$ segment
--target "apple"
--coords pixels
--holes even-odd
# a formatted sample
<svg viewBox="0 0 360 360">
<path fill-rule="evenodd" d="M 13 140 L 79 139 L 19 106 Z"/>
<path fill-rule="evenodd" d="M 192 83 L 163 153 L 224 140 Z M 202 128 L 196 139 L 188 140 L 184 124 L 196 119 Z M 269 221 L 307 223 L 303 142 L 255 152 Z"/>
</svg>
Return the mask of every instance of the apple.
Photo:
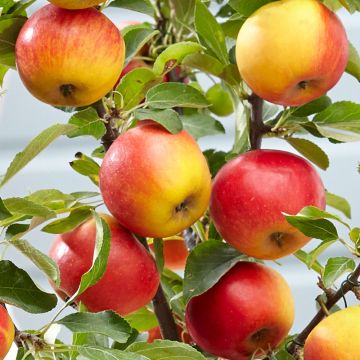
<svg viewBox="0 0 360 360">
<path fill-rule="evenodd" d="M 245 22 L 239 32 L 236 44 L 236 60 L 242 78 L 257 95 L 270 102 L 286 106 L 298 106 L 311 101 L 323 95 L 336 84 L 344 72 L 348 59 L 348 42 L 344 27 L 336 15 L 318 0 L 280 0 L 265 5 L 252 14 Z"/>
<path fill-rule="evenodd" d="M 15 330 L 14 325 L 6 309 L 6 308 L 1 305 L 0 306 L 0 360 L 4 359 L 6 355 L 9 351 L 15 336 Z"/>
<path fill-rule="evenodd" d="M 176 271 L 183 270 L 185 267 L 187 258 L 189 254 L 189 251 L 183 239 L 171 239 L 163 241 L 164 266 L 169 269 Z M 154 245 L 150 243 L 151 250 L 154 250 Z"/>
<path fill-rule="evenodd" d="M 160 328 L 161 327 L 157 326 L 148 331 L 148 335 L 147 342 L 150 343 L 151 343 L 158 339 L 163 339 L 161 333 Z M 192 341 L 189 335 L 186 331 L 186 330 L 181 327 L 181 326 L 177 324 L 176 326 L 180 340 L 185 343 L 190 344 Z"/>
<path fill-rule="evenodd" d="M 360 350 L 360 344 L 359 340 L 360 336 L 360 305 L 356 306 L 352 306 L 334 313 L 323 320 L 312 330 L 305 343 L 304 352 L 304 360 L 354 360 L 359 358 Z"/>
<path fill-rule="evenodd" d="M 211 112 L 219 116 L 227 116 L 233 113 L 234 109 L 233 103 L 229 92 L 224 89 L 220 84 L 216 84 L 209 88 L 206 94 L 206 99 L 207 97 L 208 102 L 212 104 L 209 108 Z"/>
<path fill-rule="evenodd" d="M 98 283 L 86 290 L 77 300 L 83 302 L 90 311 L 95 312 L 106 310 L 112 310 L 123 316 L 136 311 L 151 301 L 159 287 L 159 276 L 154 259 L 128 230 L 123 228 L 115 219 L 107 215 L 101 215 L 108 224 L 111 231 L 111 248 L 106 271 Z M 54 241 L 50 250 L 50 256 L 58 265 L 61 277 L 59 292 L 71 296 L 75 293 L 79 285 L 81 277 L 92 265 L 93 254 L 96 235 L 95 219 L 90 219 L 70 232 L 59 235 Z"/>
<path fill-rule="evenodd" d="M 232 360 L 248 360 L 252 354 L 260 355 L 266 353 L 270 350 L 276 348 L 287 335 L 293 323 L 294 317 L 294 302 L 289 286 L 278 272 L 261 264 L 249 262 L 239 262 L 232 268 L 211 288 L 204 293 L 191 299 L 186 307 L 186 325 L 192 339 L 204 350 L 213 355 Z"/>
<path fill-rule="evenodd" d="M 125 227 L 136 234 L 146 237 L 169 237 L 177 234 L 197 221 L 207 209 L 210 197 L 211 177 L 206 160 L 195 140 L 184 130 L 176 134 L 172 134 L 159 125 L 152 121 L 141 121 L 139 125 L 129 130 L 118 137 L 107 152 L 103 160 L 99 173 L 100 189 L 106 206 L 116 219 Z"/>
<path fill-rule="evenodd" d="M 117 80 L 123 66 L 125 53 L 125 45 L 120 32 L 112 22 L 104 15 L 94 8 L 78 10 L 66 10 L 50 4 L 41 8 L 30 17 L 21 30 L 16 42 L 16 60 L 18 71 L 23 82 L 32 95 L 42 101 L 55 106 L 72 106 L 76 107 L 90 105 L 103 97 L 112 89 Z"/>
<path fill-rule="evenodd" d="M 307 160 L 288 152 L 276 150 L 255 150 L 243 154 L 230 161 L 221 168 L 214 180 L 210 204 L 210 213 L 217 230 L 230 245 L 247 255 L 262 259 L 276 259 L 291 254 L 306 244 L 310 239 L 288 223 L 282 213 L 294 215 L 307 206 L 315 206 L 324 210 L 326 204 L 324 187 L 319 175 L 314 168 Z"/>
<path fill-rule="evenodd" d="M 51 3 L 59 7 L 67 9 L 81 9 L 93 7 L 93 6 L 98 5 L 104 2 L 104 0 L 47 0 Z"/>
</svg>

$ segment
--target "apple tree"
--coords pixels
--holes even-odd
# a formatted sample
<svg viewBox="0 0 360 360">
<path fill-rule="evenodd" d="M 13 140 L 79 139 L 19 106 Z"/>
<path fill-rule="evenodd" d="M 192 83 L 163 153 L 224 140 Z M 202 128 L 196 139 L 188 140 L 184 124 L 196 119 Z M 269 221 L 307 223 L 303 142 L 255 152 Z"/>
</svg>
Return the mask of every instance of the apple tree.
<svg viewBox="0 0 360 360">
<path fill-rule="evenodd" d="M 360 343 L 349 339 L 360 338 L 360 306 L 347 307 L 346 296 L 352 293 L 360 300 L 360 228 L 350 224 L 350 204 L 343 198 L 326 190 L 316 168 L 326 170 L 331 160 L 316 142 L 321 137 L 335 146 L 360 139 L 360 105 L 345 99 L 335 103 L 327 94 L 346 71 L 360 82 L 360 58 L 356 49 L 347 39 L 346 30 L 335 13 L 344 7 L 350 13 L 360 11 L 360 0 L 213 0 L 53 0 L 33 13 L 30 7 L 36 0 L 0 0 L 0 83 L 9 71 L 17 71 L 24 85 L 34 97 L 70 115 L 67 123 L 54 124 L 40 133 L 11 160 L 0 180 L 1 188 L 53 142 L 62 135 L 71 139 L 87 136 L 98 142 L 91 154 L 78 149 L 69 169 L 86 178 L 100 190 L 76 189 L 70 193 L 51 187 L 10 198 L 0 197 L 1 254 L 0 269 L 0 359 L 4 359 L 13 341 L 17 347 L 17 360 L 46 359 L 117 359 L 121 360 L 194 359 L 346 360 L 359 358 Z M 282 268 L 272 269 L 267 264 L 287 256 L 297 257 L 301 269 L 312 271 L 319 277 L 318 313 L 307 310 L 309 323 L 299 334 L 290 334 L 295 312 L 291 288 L 281 276 Z M 51 320 L 38 329 L 22 329 L 11 320 L 6 308 L 11 305 L 32 314 L 52 312 Z M 222 116 L 233 119 L 236 137 L 228 138 L 232 150 L 225 152 L 214 147 L 202 151 L 197 142 L 198 138 L 225 133 Z M 43 292 L 19 263 L 7 256 L 6 248 L 13 247 L 29 259 L 49 281 L 54 291 Z M 115 7 L 145 14 L 150 22 L 113 24 L 102 10 Z M 29 232 L 45 232 L 53 245 L 47 255 L 26 239 Z M 260 148 L 265 136 L 288 142 L 294 153 Z M 335 244 L 343 244 L 349 256 L 328 257 L 325 262 L 318 258 Z M 72 333 L 72 342 L 57 333 L 59 326 Z M 206 75 L 214 85 L 205 90 L 202 79 Z M 339 226 L 346 228 L 348 238 L 339 237 Z M 336 305 L 343 298 L 346 310 Z"/>
</svg>

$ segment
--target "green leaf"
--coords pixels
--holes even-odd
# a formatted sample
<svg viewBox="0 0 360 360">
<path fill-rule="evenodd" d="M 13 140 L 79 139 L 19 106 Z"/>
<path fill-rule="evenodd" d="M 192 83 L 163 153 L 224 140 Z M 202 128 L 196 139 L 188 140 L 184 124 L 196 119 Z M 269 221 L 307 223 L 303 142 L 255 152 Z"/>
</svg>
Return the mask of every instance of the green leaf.
<svg viewBox="0 0 360 360">
<path fill-rule="evenodd" d="M 233 147 L 231 153 L 231 158 L 235 155 L 241 154 L 249 150 L 251 146 L 250 143 L 250 120 L 251 116 L 250 109 L 241 102 L 237 101 L 237 105 L 235 111 L 235 139 Z"/>
<path fill-rule="evenodd" d="M 186 56 L 182 63 L 185 65 L 194 68 L 213 75 L 220 77 L 226 67 L 216 58 L 208 54 L 197 53 Z"/>
<path fill-rule="evenodd" d="M 324 110 L 329 106 L 332 104 L 331 98 L 325 95 L 321 97 L 303 105 L 293 109 L 296 111 L 292 112 L 292 116 L 299 117 L 306 117 L 316 113 L 318 113 Z"/>
<path fill-rule="evenodd" d="M 205 360 L 206 358 L 199 352 L 195 349 L 189 345 L 182 343 L 173 341 L 165 340 L 155 340 L 153 343 L 149 344 L 145 342 L 138 342 L 130 345 L 127 351 L 141 355 L 145 356 L 150 360 L 165 360 L 169 359 L 174 360 Z"/>
<path fill-rule="evenodd" d="M 285 350 L 281 350 L 278 352 L 269 359 L 271 360 L 294 360 L 296 359 Z"/>
<path fill-rule="evenodd" d="M 53 210 L 63 209 L 71 205 L 73 205 L 76 200 L 72 195 L 65 194 L 58 190 L 54 189 L 43 189 L 30 194 L 26 199 L 33 202 L 47 207 Z"/>
<path fill-rule="evenodd" d="M 99 183 L 99 174 L 100 166 L 94 160 L 87 156 L 81 153 L 77 153 L 75 156 L 77 160 L 70 162 L 70 167 L 77 172 L 82 175 L 89 177 L 92 182 L 96 185 L 100 184 Z"/>
<path fill-rule="evenodd" d="M 180 64 L 187 55 L 200 52 L 203 48 L 198 43 L 190 42 L 180 42 L 171 45 L 164 50 L 156 59 L 153 66 L 153 70 L 155 74 L 159 76 L 166 73 L 170 71 Z"/>
<path fill-rule="evenodd" d="M 34 360 L 36 359 L 32 356 L 34 355 L 29 354 L 25 357 L 24 357 L 28 350 L 22 347 L 19 347 L 17 353 L 16 360 Z"/>
<path fill-rule="evenodd" d="M 12 215 L 5 205 L 3 201 L 0 196 L 0 220 L 3 220 L 11 217 Z"/>
<path fill-rule="evenodd" d="M 327 205 L 343 213 L 347 218 L 351 219 L 351 208 L 349 203 L 346 199 L 342 197 L 326 191 L 326 201 Z"/>
<path fill-rule="evenodd" d="M 51 143 L 57 138 L 62 135 L 66 135 L 75 128 L 73 125 L 65 124 L 55 124 L 42 132 L 37 136 L 28 144 L 24 150 L 16 155 L 14 159 L 11 163 L 5 175 L 0 184 L 0 187 L 6 183 L 16 174 L 23 168 L 34 158 Z"/>
<path fill-rule="evenodd" d="M 60 285 L 60 275 L 59 270 L 57 265 L 50 257 L 43 253 L 39 250 L 31 245 L 27 240 L 17 239 L 9 242 L 25 256 L 33 262 L 37 267 L 39 269 L 58 286 Z"/>
<path fill-rule="evenodd" d="M 187 261 L 184 278 L 184 296 L 187 303 L 192 297 L 202 294 L 205 292 L 217 283 L 221 277 L 240 261 L 245 259 L 246 257 L 233 248 L 226 244 L 215 240 L 209 240 L 198 245 L 190 254 Z"/>
<path fill-rule="evenodd" d="M 360 81 L 360 57 L 358 53 L 356 48 L 350 43 L 349 44 L 349 57 L 347 66 L 345 71 L 353 76 L 359 81 Z"/>
<path fill-rule="evenodd" d="M 149 330 L 157 326 L 158 322 L 156 317 L 154 313 L 149 310 L 145 307 L 144 307 L 132 313 L 131 314 L 126 316 L 125 319 L 130 325 L 133 329 L 134 328 L 140 332 L 148 331 Z"/>
<path fill-rule="evenodd" d="M 164 266 L 164 259 L 163 244 L 163 240 L 160 238 L 155 238 L 154 241 L 154 250 L 156 263 L 158 272 L 161 274 L 163 272 Z"/>
<path fill-rule="evenodd" d="M 183 125 L 180 119 L 179 114 L 175 111 L 170 109 L 162 110 L 139 109 L 134 112 L 134 117 L 138 120 L 152 120 L 158 123 L 171 133 L 175 134 L 179 132 L 183 129 Z"/>
<path fill-rule="evenodd" d="M 328 259 L 324 272 L 323 281 L 326 288 L 329 288 L 333 286 L 336 280 L 340 278 L 344 273 L 351 272 L 355 269 L 356 264 L 352 259 L 345 257 L 336 257 Z"/>
<path fill-rule="evenodd" d="M 37 204 L 31 201 L 27 200 L 23 198 L 10 198 L 3 200 L 6 208 L 14 214 L 19 214 L 33 216 L 46 217 L 52 217 L 56 216 L 55 212 L 46 207 L 42 205 Z"/>
<path fill-rule="evenodd" d="M 130 10 L 136 11 L 150 16 L 153 17 L 154 15 L 154 8 L 151 3 L 150 0 L 113 0 L 109 5 L 109 6 L 114 7 L 124 8 Z"/>
<path fill-rule="evenodd" d="M 96 197 L 101 195 L 97 192 L 93 192 L 84 191 L 80 192 L 74 192 L 70 194 L 73 197 L 78 201 L 95 197 Z"/>
<path fill-rule="evenodd" d="M 3 85 L 4 78 L 6 74 L 9 69 L 9 67 L 2 64 L 0 64 L 0 87 L 4 86 Z M 4 95 L 2 94 L 4 93 L 0 93 L 0 96 Z"/>
<path fill-rule="evenodd" d="M 309 254 L 302 250 L 299 250 L 293 254 L 296 258 L 302 262 L 307 266 L 310 266 L 307 264 L 309 264 L 308 260 L 309 258 Z M 311 269 L 315 271 L 320 275 L 324 274 L 323 273 L 323 269 L 322 265 L 319 262 L 315 260 L 313 264 L 310 267 Z"/>
<path fill-rule="evenodd" d="M 92 215 L 91 208 L 84 206 L 86 207 L 81 207 L 73 209 L 70 213 L 68 217 L 56 220 L 52 222 L 45 226 L 41 231 L 54 234 L 61 234 L 72 230 L 88 219 Z"/>
<path fill-rule="evenodd" d="M 194 114 L 180 116 L 182 122 L 185 130 L 189 132 L 196 140 L 202 137 L 206 136 L 224 134 L 225 130 L 221 122 L 206 114 L 202 113 L 192 113 Z"/>
<path fill-rule="evenodd" d="M 312 268 L 315 262 L 320 255 L 329 247 L 337 241 L 335 240 L 331 240 L 327 241 L 324 241 L 320 243 L 317 247 L 308 254 L 307 264 L 310 270 L 311 267 Z"/>
<path fill-rule="evenodd" d="M 300 153 L 313 163 L 325 171 L 329 166 L 329 159 L 327 154 L 317 145 L 311 141 L 304 139 L 291 137 L 286 139 L 286 141 Z"/>
<path fill-rule="evenodd" d="M 149 106 L 156 109 L 165 109 L 175 107 L 203 108 L 208 106 L 208 103 L 204 95 L 192 86 L 180 83 L 163 83 L 151 88 L 147 93 L 146 98 L 146 102 L 149 103 Z"/>
<path fill-rule="evenodd" d="M 99 116 L 94 108 L 89 107 L 89 108 L 80 111 L 75 114 L 69 119 L 69 123 L 77 126 L 78 128 L 67 135 L 70 138 L 87 135 L 92 136 L 96 139 L 99 139 L 105 134 L 106 130 L 105 124 Z"/>
<path fill-rule="evenodd" d="M 360 228 L 356 227 L 352 229 L 351 230 L 349 234 L 350 239 L 356 244 L 358 244 L 360 241 Z"/>
<path fill-rule="evenodd" d="M 273 0 L 254 0 L 250 1 L 236 0 L 229 0 L 229 5 L 234 9 L 241 15 L 245 17 L 248 17 L 259 8 L 272 1 Z"/>
<path fill-rule="evenodd" d="M 102 334 L 120 343 L 125 343 L 131 335 L 131 327 L 125 320 L 115 313 L 111 311 L 103 311 L 105 312 L 94 313 L 84 312 L 71 314 L 57 321 L 57 323 L 65 326 L 74 333 L 87 333 Z"/>
<path fill-rule="evenodd" d="M 208 53 L 218 59 L 221 63 L 225 65 L 229 64 L 228 56 L 225 39 L 225 35 L 220 25 L 215 18 L 208 9 L 204 3 L 197 1 L 195 9 L 195 27 L 201 44 L 207 49 Z"/>
<path fill-rule="evenodd" d="M 360 4 L 359 0 L 340 0 L 341 4 L 351 13 L 354 13 L 356 11 L 360 11 Z"/>
<path fill-rule="evenodd" d="M 30 313 L 42 313 L 47 312 L 54 308 L 57 303 L 57 299 L 56 295 L 44 292 L 38 288 L 28 274 L 10 261 L 6 260 L 2 260 L 0 263 L 0 301 L 9 304 L 13 305 Z"/>
<path fill-rule="evenodd" d="M 148 358 L 140 355 L 133 354 L 128 352 L 115 349 L 110 349 L 97 346 L 92 346 L 86 345 L 88 346 L 77 346 L 77 350 L 79 354 L 90 360 L 148 360 Z"/>
<path fill-rule="evenodd" d="M 5 239 L 9 241 L 15 236 L 20 236 L 25 233 L 29 230 L 30 226 L 29 224 L 12 224 L 6 229 L 5 238 Z"/>
<path fill-rule="evenodd" d="M 16 40 L 21 29 L 27 19 L 24 17 L 13 17 L 15 18 L 0 19 L 0 64 L 11 67 L 15 68 L 15 46 Z"/>
<path fill-rule="evenodd" d="M 226 158 L 226 153 L 222 151 L 217 151 L 213 149 L 209 149 L 203 152 L 203 153 L 207 160 L 212 177 L 213 178 L 216 176 L 217 172 L 221 169 L 223 165 L 225 165 L 226 161 L 225 156 Z"/>
</svg>

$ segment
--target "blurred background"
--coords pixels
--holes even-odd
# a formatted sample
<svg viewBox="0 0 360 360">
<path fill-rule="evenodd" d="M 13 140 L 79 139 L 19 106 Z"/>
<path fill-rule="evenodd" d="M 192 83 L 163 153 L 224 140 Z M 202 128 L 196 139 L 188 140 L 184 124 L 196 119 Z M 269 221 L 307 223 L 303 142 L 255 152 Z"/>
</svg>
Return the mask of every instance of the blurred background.
<svg viewBox="0 0 360 360">
<path fill-rule="evenodd" d="M 0 174 L 3 174 L 16 153 L 22 150 L 30 140 L 44 129 L 56 123 L 66 123 L 70 115 L 38 101 L 29 94 L 20 81 L 16 71 L 9 71 L 6 76 L 3 88 L 5 92 L 0 98 Z M 94 185 L 86 178 L 74 172 L 67 163 L 74 159 L 74 154 L 79 151 L 89 155 L 98 144 L 94 139 L 82 137 L 71 140 L 64 137 L 57 140 L 0 190 L 0 196 L 4 198 L 18 196 L 23 196 L 40 189 L 58 189 L 65 193 L 96 190 Z M 334 144 L 317 139 L 317 143 L 326 151 L 330 159 L 330 167 L 326 172 L 319 170 L 326 187 L 329 191 L 347 198 L 352 207 L 352 226 L 360 226 L 360 174 L 356 171 L 360 160 L 360 143 Z M 291 287 L 296 300 L 296 316 L 293 332 L 301 330 L 315 313 L 315 297 L 321 292 L 316 286 L 317 276 L 292 256 L 280 260 L 281 264 L 269 263 L 284 275 Z M 360 103 L 360 86 L 356 80 L 345 73 L 340 82 L 329 94 L 333 100 L 351 100 Z M 230 117 L 221 119 L 226 130 L 226 135 L 208 137 L 200 140 L 202 149 L 215 148 L 219 150 L 229 150 L 233 144 L 234 130 L 234 120 Z M 10 259 L 27 271 L 41 288 L 51 291 L 46 278 L 26 259 L 15 250 L 9 249 L 6 254 L 6 258 Z M 50 319 L 51 314 L 31 315 L 21 310 L 11 308 L 12 315 L 17 326 L 21 329 L 40 327 Z M 360 12 L 352 15 L 340 10 L 339 15 L 345 25 L 349 39 L 360 52 Z M 144 15 L 121 9 L 108 9 L 104 12 L 117 24 L 124 20 L 151 20 Z M 52 235 L 34 231 L 26 238 L 36 247 L 47 252 L 53 239 Z M 283 140 L 265 139 L 262 148 L 274 148 L 294 151 Z M 340 246 L 333 246 L 325 253 L 325 257 L 346 255 L 346 251 Z M 199 79 L 205 90 L 213 84 L 207 78 Z M 38 1 L 29 9 L 32 13 L 46 2 Z M 15 359 L 16 350 L 8 355 L 7 360 Z M 348 294 L 349 303 L 354 303 L 354 295 Z M 347 236 L 346 232 L 342 232 L 343 237 Z"/>
</svg>

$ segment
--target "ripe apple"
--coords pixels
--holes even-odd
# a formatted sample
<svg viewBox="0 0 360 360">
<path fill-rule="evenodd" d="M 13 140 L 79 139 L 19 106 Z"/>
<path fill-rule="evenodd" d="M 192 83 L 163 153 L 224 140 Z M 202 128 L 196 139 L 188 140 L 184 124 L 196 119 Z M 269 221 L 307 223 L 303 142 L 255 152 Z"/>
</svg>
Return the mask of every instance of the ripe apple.
<svg viewBox="0 0 360 360">
<path fill-rule="evenodd" d="M 0 305 L 0 360 L 4 359 L 10 348 L 14 339 L 15 334 L 15 330 L 14 325 L 7 311 L 4 307 Z"/>
<path fill-rule="evenodd" d="M 294 304 L 291 292 L 287 284 L 280 274 L 272 269 L 260 264 L 248 262 L 239 262 L 221 278 L 217 284 L 204 293 L 191 299 L 186 308 L 186 325 L 192 339 L 204 350 L 214 355 L 231 360 L 248 360 L 253 353 L 260 355 L 262 349 L 265 353 L 272 349 L 276 348 L 287 335 L 293 323 L 294 315 Z"/>
<path fill-rule="evenodd" d="M 111 91 L 118 78 L 124 63 L 125 47 L 121 33 L 107 17 L 94 8 L 78 10 L 66 10 L 50 4 L 41 8 L 30 17 L 21 30 L 16 42 L 16 63 L 21 78 L 28 90 L 36 97 L 42 101 L 57 106 L 85 106 L 95 102 Z"/>
<path fill-rule="evenodd" d="M 104 2 L 104 0 L 47 0 L 51 3 L 59 7 L 67 9 L 81 9 L 93 7 L 93 6 L 98 5 Z"/>
<path fill-rule="evenodd" d="M 289 106 L 298 106 L 311 101 L 323 95 L 337 83 L 344 71 L 348 60 L 348 42 L 344 27 L 336 15 L 318 0 L 282 0 L 269 3 L 259 9 L 247 19 L 241 28 L 236 42 L 236 54 L 237 64 L 242 78 L 256 94 L 266 100 L 277 104 Z"/>
<path fill-rule="evenodd" d="M 184 130 L 176 134 L 171 134 L 161 126 L 151 121 L 141 121 L 138 126 L 129 130 L 117 138 L 106 154 L 100 169 L 100 189 L 106 206 L 116 219 L 125 227 L 136 234 L 147 237 L 167 237 L 175 235 L 191 225 L 202 216 L 208 206 L 211 184 L 211 177 L 206 160 L 194 139 Z"/>
<path fill-rule="evenodd" d="M 360 350 L 360 344 L 359 340 L 360 336 L 360 306 L 353 306 L 332 314 L 320 322 L 312 331 L 306 341 L 304 351 L 304 360 L 354 360 L 359 358 Z"/>
<path fill-rule="evenodd" d="M 214 180 L 210 204 L 211 216 L 218 231 L 229 244 L 245 254 L 261 259 L 276 259 L 291 254 L 306 244 L 310 239 L 288 223 L 282 212 L 295 215 L 303 208 L 311 205 L 324 209 L 326 204 L 324 186 L 314 167 L 307 160 L 288 152 L 276 150 L 256 150 L 245 153 L 230 161 L 220 170 Z"/>
<path fill-rule="evenodd" d="M 159 286 L 159 277 L 154 259 L 128 230 L 124 229 L 115 219 L 107 215 L 101 215 L 110 227 L 112 237 L 111 246 L 106 272 L 98 283 L 86 290 L 78 299 L 84 303 L 90 311 L 95 312 L 106 310 L 112 310 L 123 316 L 139 309 L 151 301 Z M 81 276 L 91 267 L 92 263 L 96 231 L 95 219 L 90 219 L 72 231 L 58 236 L 52 245 L 50 252 L 50 256 L 59 266 L 61 280 L 59 290 L 69 296 L 73 295 L 79 286 Z"/>
</svg>

